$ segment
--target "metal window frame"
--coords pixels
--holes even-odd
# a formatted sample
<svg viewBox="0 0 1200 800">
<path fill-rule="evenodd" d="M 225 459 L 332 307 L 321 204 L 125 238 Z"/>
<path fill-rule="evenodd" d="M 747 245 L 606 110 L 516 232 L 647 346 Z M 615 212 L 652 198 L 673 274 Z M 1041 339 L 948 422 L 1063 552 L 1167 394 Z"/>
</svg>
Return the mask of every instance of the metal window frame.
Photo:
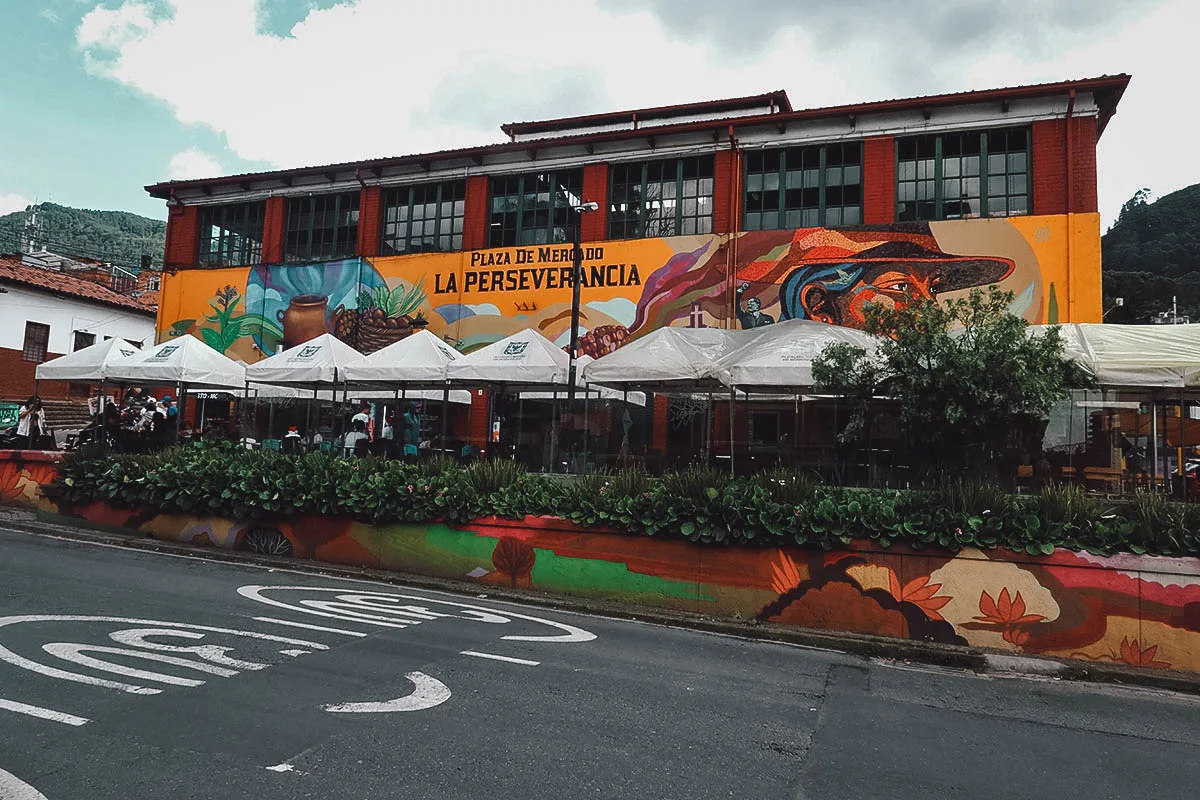
<svg viewBox="0 0 1200 800">
<path fill-rule="evenodd" d="M 526 227 L 523 220 L 527 211 L 532 210 L 525 207 L 525 198 L 528 193 L 525 182 L 531 178 L 536 181 L 539 176 L 549 176 L 548 183 L 553 186 L 547 230 L 548 244 L 558 244 L 569 243 L 572 234 L 570 226 L 579 223 L 568 215 L 568 228 L 563 242 L 549 241 L 549 234 L 553 232 L 555 212 L 561 208 L 569 211 L 572 205 L 560 203 L 560 195 L 564 193 L 570 194 L 573 187 L 578 190 L 578 196 L 582 199 L 583 175 L 583 166 L 564 168 L 552 168 L 547 170 L 497 175 L 491 176 L 489 182 L 488 216 L 489 222 L 488 247 L 529 246 L 522 243 L 521 238 L 526 232 L 542 229 L 538 227 Z M 498 196 L 495 191 L 495 181 L 504 181 L 506 185 L 516 179 L 516 190 L 517 206 L 515 212 L 501 212 L 501 216 L 511 213 L 515 216 L 515 225 L 510 228 L 495 224 L 497 215 L 493 208 L 496 197 L 512 197 L 514 193 L 506 191 Z M 514 242 L 506 245 L 503 240 L 505 230 L 512 230 Z M 559 178 L 573 173 L 578 175 L 577 184 Z M 500 242 L 496 241 L 498 231 Z"/>
<path fill-rule="evenodd" d="M 1013 126 L 998 126 L 958 131 L 954 130 L 928 134 L 919 134 L 907 137 L 896 137 L 894 144 L 894 163 L 895 189 L 898 196 L 901 183 L 899 151 L 901 140 L 932 136 L 935 142 L 934 171 L 934 188 L 935 214 L 932 219 L 923 219 L 918 215 L 915 219 L 906 221 L 922 222 L 946 220 L 943 203 L 944 199 L 942 182 L 943 136 L 977 133 L 980 137 L 980 217 L 956 217 L 952 219 L 1002 219 L 1014 216 L 1028 216 L 1032 214 L 1032 131 L 1031 126 Z M 1004 195 L 1006 211 L 1005 215 L 992 217 L 989 210 L 991 197 L 988 187 L 989 170 L 988 165 L 988 155 L 989 133 L 1001 130 L 1025 130 L 1026 184 L 1025 200 L 1026 210 L 1023 214 L 1007 214 L 1008 198 L 1020 196 L 1007 193 L 1007 181 Z M 900 213 L 900 201 L 896 200 L 892 218 L 898 220 Z M 1021 151 L 1004 149 L 1005 155 Z M 1017 174 L 1008 172 L 1006 163 L 1004 175 Z"/>
<path fill-rule="evenodd" d="M 859 157 L 859 181 L 860 195 L 858 203 L 859 221 L 857 225 L 862 225 L 864 197 L 861 190 L 865 171 L 863 146 L 862 139 L 846 141 L 828 142 L 770 148 L 764 148 L 760 153 L 778 152 L 780 157 L 777 170 L 759 172 L 763 177 L 776 172 L 779 183 L 779 195 L 776 209 L 772 211 L 762 211 L 760 215 L 764 218 L 774 213 L 777 223 L 771 227 L 760 227 L 755 230 L 784 230 L 788 228 L 786 217 L 787 212 L 786 193 L 787 151 L 792 150 L 804 151 L 814 149 L 818 151 L 818 226 L 829 227 L 826 217 L 827 203 L 826 193 L 828 186 L 826 177 L 827 157 L 827 148 L 831 146 L 844 147 L 852 143 L 857 144 Z M 747 197 L 749 190 L 745 188 L 747 184 L 746 178 L 752 173 L 747 166 L 743 176 L 742 207 L 742 220 L 747 212 Z M 852 207 L 845 204 L 838 204 L 838 208 Z M 852 225 L 839 225 L 833 227 L 855 227 Z M 793 210 L 806 210 L 802 208 Z"/>
<path fill-rule="evenodd" d="M 418 252 L 456 252 L 462 250 L 463 232 L 453 233 L 453 220 L 465 218 L 466 179 L 452 179 L 448 180 L 388 187 L 384 192 L 383 205 L 383 220 L 380 226 L 380 252 L 384 251 L 385 246 L 391 249 L 388 255 L 403 255 Z M 412 250 L 413 239 L 412 228 L 415 191 L 419 189 L 426 190 L 436 186 L 434 249 Z M 403 235 L 388 237 L 386 230 L 388 225 L 387 212 L 392 208 L 407 208 L 407 215 L 403 225 Z M 448 219 L 441 213 L 447 188 L 450 192 L 451 213 L 448 218 L 451 222 L 450 248 L 442 248 L 440 240 L 442 236 L 440 232 L 442 219 Z M 452 189 L 456 186 L 461 187 L 461 199 L 464 204 L 464 214 L 454 214 L 453 205 L 456 201 Z M 388 203 L 389 197 L 407 197 L 406 203 Z M 395 242 L 402 242 L 405 246 L 401 252 L 395 249 Z M 422 222 L 428 222 L 428 218 L 423 218 Z"/>
<path fill-rule="evenodd" d="M 626 168 L 638 166 L 641 173 L 639 182 L 625 184 L 640 189 L 640 199 L 634 218 L 634 231 L 630 234 L 628 211 L 619 221 L 612 211 L 611 205 L 617 183 L 615 170 L 610 168 L 608 237 L 616 240 L 651 238 L 647 232 L 649 217 L 647 206 L 648 173 L 650 165 L 675 163 L 675 205 L 673 219 L 674 233 L 661 235 L 693 235 L 682 233 L 684 219 L 693 219 L 698 224 L 702 218 L 712 220 L 715 191 L 707 195 L 698 192 L 694 198 L 697 202 L 697 212 L 693 214 L 683 214 L 683 170 L 685 160 L 692 159 L 698 162 L 705 158 L 713 162 L 713 176 L 709 179 L 715 181 L 715 154 L 699 154 L 686 156 L 645 160 L 638 162 L 627 162 L 617 165 Z M 709 199 L 709 213 L 699 213 L 699 200 L 705 197 Z M 656 186 L 668 186 L 668 181 L 655 181 Z M 616 231 L 617 225 L 623 226 L 624 231 Z"/>
<path fill-rule="evenodd" d="M 320 260 L 333 260 L 351 257 L 357 254 L 358 229 L 361 223 L 361 193 L 357 191 L 311 194 L 298 197 L 288 197 L 283 260 L 297 262 Z M 300 228 L 293 224 L 305 211 L 298 210 L 298 203 L 314 204 L 319 200 L 334 199 L 335 224 L 331 227 L 322 226 L 318 227 L 313 224 L 315 210 L 311 206 L 308 210 L 309 218 L 307 226 Z M 334 249 L 330 254 L 313 254 L 313 233 L 319 230 L 332 230 Z M 352 232 L 354 235 L 348 236 L 349 248 L 346 252 L 337 251 L 336 245 L 339 231 Z M 303 232 L 308 233 L 308 240 L 303 253 L 297 251 L 291 240 L 294 235 Z M 337 221 L 344 212 L 355 214 L 352 224 L 342 225 Z M 347 201 L 347 206 L 343 208 L 343 201 Z"/>
<path fill-rule="evenodd" d="M 261 263 L 265 234 L 265 200 L 259 200 L 200 207 L 200 233 L 197 262 L 205 266 L 216 267 L 254 265 Z M 242 235 L 244 241 L 249 242 L 249 246 L 244 244 L 235 251 L 227 245 L 232 230 L 228 225 L 231 210 L 246 208 L 247 217 L 256 211 L 259 233 L 256 239 Z M 213 252 L 211 244 L 214 240 L 211 234 L 213 226 L 221 229 L 216 240 L 217 248 Z"/>
</svg>

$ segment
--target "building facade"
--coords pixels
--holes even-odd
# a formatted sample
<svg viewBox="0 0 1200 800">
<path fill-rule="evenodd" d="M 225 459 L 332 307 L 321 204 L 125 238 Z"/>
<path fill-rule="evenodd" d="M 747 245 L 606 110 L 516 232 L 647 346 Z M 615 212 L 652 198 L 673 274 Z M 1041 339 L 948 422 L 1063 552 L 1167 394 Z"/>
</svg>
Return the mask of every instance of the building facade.
<svg viewBox="0 0 1200 800">
<path fill-rule="evenodd" d="M 1013 292 L 1012 312 L 1036 323 L 1101 320 L 1100 231 L 1096 189 L 1096 145 L 1130 78 L 1119 76 L 805 110 L 793 109 L 785 93 L 502 126 L 508 142 L 474 148 L 318 167 L 156 184 L 146 189 L 170 206 L 157 338 L 193 333 L 229 355 L 250 362 L 326 330 L 369 352 L 425 327 L 466 352 L 531 325 L 564 345 L 570 334 L 572 236 L 583 241 L 581 350 L 597 357 L 661 325 L 754 327 L 796 317 L 860 326 L 865 305 L 878 298 L 945 297 L 992 284 Z M 596 211 L 575 210 L 593 201 Z"/>
<path fill-rule="evenodd" d="M 0 400 L 23 400 L 35 392 L 35 368 L 42 362 L 107 339 L 120 338 L 140 345 L 153 343 L 155 338 L 155 309 L 90 280 L 25 264 L 19 256 L 0 256 Z M 71 385 L 54 382 L 38 387 L 38 392 L 48 399 L 65 399 L 73 395 Z M 78 395 L 87 397 L 86 387 L 79 387 Z"/>
</svg>

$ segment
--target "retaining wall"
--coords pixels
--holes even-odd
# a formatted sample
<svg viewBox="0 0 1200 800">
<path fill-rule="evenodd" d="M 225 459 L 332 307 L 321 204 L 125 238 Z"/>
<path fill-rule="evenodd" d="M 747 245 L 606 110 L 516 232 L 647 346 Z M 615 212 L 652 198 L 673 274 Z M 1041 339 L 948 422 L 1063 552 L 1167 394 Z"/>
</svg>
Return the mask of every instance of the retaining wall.
<svg viewBox="0 0 1200 800">
<path fill-rule="evenodd" d="M 749 618 L 808 627 L 1012 650 L 1035 654 L 1200 672 L 1200 559 L 1122 555 L 1102 557 L 1061 549 L 1039 558 L 1002 550 L 966 550 L 955 553 L 896 546 L 886 550 L 864 541 L 830 553 L 795 547 L 757 549 L 695 544 L 585 529 L 556 518 L 529 517 L 519 521 L 485 518 L 463 526 L 437 523 L 376 526 L 325 516 L 266 523 L 159 513 L 148 509 L 116 509 L 101 503 L 67 508 L 42 500 L 44 510 L 93 524 L 140 531 L 161 539 L 234 549 L 247 548 L 287 553 L 300 558 L 588 597 L 605 598 L 717 616 Z"/>
</svg>

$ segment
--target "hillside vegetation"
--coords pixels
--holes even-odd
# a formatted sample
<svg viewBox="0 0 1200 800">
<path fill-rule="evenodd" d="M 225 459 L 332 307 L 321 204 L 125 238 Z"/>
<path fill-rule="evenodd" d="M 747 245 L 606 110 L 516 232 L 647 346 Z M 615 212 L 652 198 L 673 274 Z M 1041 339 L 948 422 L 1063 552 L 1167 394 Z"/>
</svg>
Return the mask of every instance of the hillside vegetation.
<svg viewBox="0 0 1200 800">
<path fill-rule="evenodd" d="M 127 212 L 77 209 L 50 203 L 42 203 L 40 217 L 44 243 L 50 251 L 66 256 L 97 259 L 114 263 L 127 268 L 139 268 L 143 254 L 150 255 L 156 266 L 161 264 L 165 244 L 166 222 Z M 0 216 L 0 252 L 17 252 L 20 248 L 26 216 L 24 211 Z"/>
<path fill-rule="evenodd" d="M 1200 183 L 1165 196 L 1152 203 L 1146 203 L 1146 192 L 1140 192 L 1125 204 L 1118 219 L 1102 239 L 1105 309 L 1112 309 L 1104 319 L 1111 323 L 1145 323 L 1156 313 L 1170 310 L 1173 295 L 1177 298 L 1179 314 L 1190 315 L 1193 322 L 1200 322 Z M 1124 298 L 1124 307 L 1113 308 L 1116 297 Z"/>
</svg>

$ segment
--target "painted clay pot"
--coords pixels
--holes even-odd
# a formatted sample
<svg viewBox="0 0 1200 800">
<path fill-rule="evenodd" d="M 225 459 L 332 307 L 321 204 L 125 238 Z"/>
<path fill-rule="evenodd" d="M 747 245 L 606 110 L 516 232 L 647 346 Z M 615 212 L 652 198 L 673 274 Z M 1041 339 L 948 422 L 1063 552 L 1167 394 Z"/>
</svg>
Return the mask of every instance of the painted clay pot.
<svg viewBox="0 0 1200 800">
<path fill-rule="evenodd" d="M 310 340 L 319 336 L 327 331 L 326 316 L 328 297 L 312 294 L 293 296 L 287 309 L 278 312 L 283 331 L 283 345 L 285 349 Z"/>
</svg>

